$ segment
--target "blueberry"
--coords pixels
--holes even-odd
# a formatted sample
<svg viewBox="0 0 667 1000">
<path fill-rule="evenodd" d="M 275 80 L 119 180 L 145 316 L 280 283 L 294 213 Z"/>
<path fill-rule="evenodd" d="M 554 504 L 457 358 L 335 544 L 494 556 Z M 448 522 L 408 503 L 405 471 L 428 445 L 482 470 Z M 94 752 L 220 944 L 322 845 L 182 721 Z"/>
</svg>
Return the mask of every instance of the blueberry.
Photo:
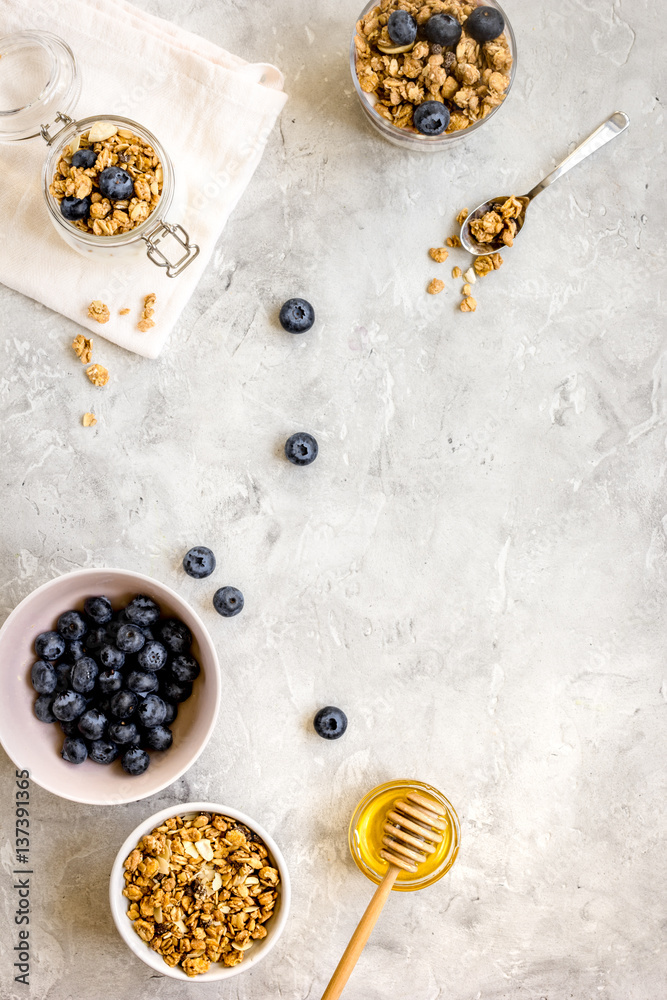
<svg viewBox="0 0 667 1000">
<path fill-rule="evenodd" d="M 192 642 L 192 634 L 186 625 L 178 619 L 168 619 L 162 623 L 159 629 L 159 634 L 164 645 L 172 652 L 177 654 L 188 651 Z"/>
<path fill-rule="evenodd" d="M 34 713 L 40 722 L 49 723 L 56 722 L 56 718 L 52 711 L 53 697 L 49 694 L 41 694 L 36 698 L 34 705 Z"/>
<path fill-rule="evenodd" d="M 86 655 L 86 648 L 80 639 L 66 640 L 66 654 L 70 660 L 75 661 Z"/>
<path fill-rule="evenodd" d="M 159 606 L 154 600 L 146 595 L 139 594 L 134 597 L 124 610 L 127 621 L 139 626 L 149 626 L 157 622 L 161 614 Z"/>
<path fill-rule="evenodd" d="M 90 657 L 83 657 L 75 663 L 72 669 L 71 676 L 71 686 L 73 690 L 83 694 L 87 694 L 93 690 L 99 671 L 98 667 L 94 660 Z"/>
<path fill-rule="evenodd" d="M 173 680 L 167 680 L 160 688 L 161 695 L 166 702 L 180 703 L 188 699 L 192 693 L 192 684 L 180 684 Z"/>
<path fill-rule="evenodd" d="M 85 621 L 81 615 L 76 611 L 67 611 L 60 615 L 57 624 L 57 630 L 64 638 L 72 640 L 81 639 L 88 629 Z"/>
<path fill-rule="evenodd" d="M 155 641 L 155 637 L 152 629 L 148 626 L 138 626 L 141 630 L 144 635 L 146 642 L 151 642 Z"/>
<path fill-rule="evenodd" d="M 186 573 L 190 576 L 197 579 L 205 578 L 212 574 L 216 566 L 216 561 L 215 556 L 211 549 L 204 546 L 197 546 L 190 549 L 183 558 L 183 566 Z"/>
<path fill-rule="evenodd" d="M 116 648 L 125 653 L 137 653 L 144 645 L 146 640 L 142 630 L 138 626 L 131 624 L 123 624 L 118 631 L 115 641 Z"/>
<path fill-rule="evenodd" d="M 300 298 L 293 298 L 286 301 L 281 308 L 279 316 L 279 320 L 284 329 L 288 332 L 295 334 L 300 334 L 306 332 L 312 328 L 315 320 L 315 316 L 313 307 L 307 300 Z"/>
<path fill-rule="evenodd" d="M 223 617 L 231 617 L 236 615 L 242 611 L 244 604 L 244 598 L 242 593 L 236 588 L 230 586 L 226 586 L 217 590 L 213 597 L 213 604 L 216 611 Z"/>
<path fill-rule="evenodd" d="M 104 624 L 112 619 L 113 615 L 113 609 L 110 601 L 105 596 L 93 596 L 86 599 L 84 603 L 84 611 L 90 619 L 99 625 Z"/>
<path fill-rule="evenodd" d="M 144 738 L 144 743 L 152 749 L 159 751 L 166 751 L 172 744 L 173 740 L 173 736 L 169 728 L 162 725 L 157 725 L 146 730 Z"/>
<path fill-rule="evenodd" d="M 345 733 L 347 726 L 347 718 L 344 712 L 340 709 L 333 706 L 326 706 L 317 712 L 313 722 L 314 728 L 318 735 L 325 739 L 329 740 L 338 739 Z"/>
<path fill-rule="evenodd" d="M 85 638 L 85 648 L 88 652 L 92 652 L 100 650 L 102 646 L 109 642 L 110 637 L 105 626 L 99 626 L 89 631 Z"/>
<path fill-rule="evenodd" d="M 57 676 L 56 692 L 60 693 L 67 690 L 71 685 L 71 676 L 73 665 L 66 662 L 62 662 L 55 665 L 55 668 Z"/>
<path fill-rule="evenodd" d="M 73 155 L 71 161 L 72 166 L 78 167 L 82 169 L 89 169 L 95 166 L 97 158 L 97 153 L 92 149 L 78 149 Z"/>
<path fill-rule="evenodd" d="M 89 755 L 90 759 L 99 764 L 110 764 L 116 759 L 119 753 L 118 748 L 114 742 L 103 739 L 99 739 L 91 743 L 89 750 Z"/>
<path fill-rule="evenodd" d="M 292 463 L 299 466 L 304 466 L 308 465 L 314 461 L 318 454 L 318 445 L 316 439 L 308 433 L 304 432 L 297 432 L 288 439 L 285 445 L 285 454 L 288 460 Z"/>
<path fill-rule="evenodd" d="M 98 178 L 100 194 L 104 197 L 112 200 L 131 199 L 134 193 L 134 184 L 131 176 L 124 170 L 117 166 L 110 166 L 103 169 Z"/>
<path fill-rule="evenodd" d="M 52 664 L 39 660 L 33 664 L 31 671 L 31 680 L 34 690 L 39 694 L 50 694 L 55 691 L 57 683 L 57 675 L 56 670 Z"/>
<path fill-rule="evenodd" d="M 167 660 L 167 650 L 161 643 L 154 640 L 149 640 L 139 652 L 137 657 L 137 661 L 142 670 L 157 671 L 163 668 Z"/>
<path fill-rule="evenodd" d="M 71 720 L 69 721 L 59 721 L 60 728 L 65 736 L 72 736 L 79 738 L 80 734 L 79 733 L 77 720 Z"/>
<path fill-rule="evenodd" d="M 437 44 L 443 46 L 452 46 L 457 44 L 462 34 L 462 27 L 459 21 L 454 17 L 448 14 L 439 13 L 429 18 L 424 27 L 424 33 L 428 41 L 432 44 Z"/>
<path fill-rule="evenodd" d="M 446 106 L 440 101 L 426 101 L 415 108 L 413 115 L 413 120 L 415 128 L 424 135 L 433 136 L 438 135 L 444 132 L 448 126 L 450 121 L 450 113 Z"/>
<path fill-rule="evenodd" d="M 167 713 L 165 702 L 157 695 L 153 694 L 148 694 L 141 702 L 138 707 L 136 715 L 138 720 L 141 725 L 147 728 L 163 724 L 165 721 Z"/>
<path fill-rule="evenodd" d="M 86 744 L 83 739 L 71 736 L 67 736 L 64 741 L 61 752 L 61 756 L 66 761 L 75 764 L 80 764 L 84 762 L 88 755 Z"/>
<path fill-rule="evenodd" d="M 78 720 L 78 728 L 80 732 L 86 739 L 93 740 L 98 740 L 102 738 L 107 722 L 107 716 L 96 708 L 92 708 L 85 711 Z"/>
<path fill-rule="evenodd" d="M 503 16 L 497 9 L 487 6 L 475 8 L 465 22 L 465 30 L 473 39 L 479 43 L 490 41 L 502 34 L 505 24 Z"/>
<path fill-rule="evenodd" d="M 79 199 L 72 197 L 64 197 L 61 202 L 60 207 L 61 213 L 66 220 L 70 221 L 74 221 L 85 218 L 90 211 L 91 201 L 89 197 Z"/>
<path fill-rule="evenodd" d="M 65 653 L 66 645 L 64 638 L 57 632 L 53 631 L 49 631 L 40 634 L 36 637 L 34 645 L 37 655 L 40 659 L 53 661 L 58 659 Z"/>
<path fill-rule="evenodd" d="M 114 618 L 115 619 L 107 623 L 105 627 L 105 631 L 107 636 L 107 642 L 114 644 L 118 633 L 122 626 L 127 623 L 125 619 Z"/>
<path fill-rule="evenodd" d="M 137 747 L 133 747 L 125 752 L 121 760 L 121 764 L 123 768 L 129 775 L 136 776 L 145 772 L 150 763 L 150 756 L 146 751 Z"/>
<path fill-rule="evenodd" d="M 158 686 L 158 679 L 153 672 L 132 671 L 128 676 L 126 682 L 128 689 L 136 694 L 143 695 L 157 690 Z"/>
<path fill-rule="evenodd" d="M 166 713 L 163 722 L 166 725 L 170 725 L 175 719 L 178 713 L 178 709 L 177 705 L 172 703 L 168 701 L 164 701 Z"/>
<path fill-rule="evenodd" d="M 53 701 L 52 708 L 53 713 L 58 720 L 65 721 L 71 721 L 79 717 L 86 710 L 86 700 L 81 693 L 71 690 L 67 690 L 56 695 Z"/>
<path fill-rule="evenodd" d="M 139 742 L 139 733 L 134 722 L 119 721 L 121 720 L 110 723 L 108 729 L 108 735 L 114 742 L 120 745 L 127 745 Z"/>
<path fill-rule="evenodd" d="M 118 670 L 114 668 L 101 672 L 98 677 L 98 687 L 100 692 L 105 695 L 110 695 L 120 690 L 123 684 L 123 674 Z"/>
<path fill-rule="evenodd" d="M 194 681 L 200 673 L 200 666 L 197 660 L 193 656 L 182 654 L 173 659 L 170 665 L 170 668 L 173 679 L 182 684 Z M 241 607 L 243 602 L 241 596 Z"/>
<path fill-rule="evenodd" d="M 396 45 L 402 46 L 411 44 L 415 40 L 417 33 L 417 23 L 413 17 L 406 11 L 402 10 L 396 10 L 390 14 L 387 25 L 388 34 L 392 42 Z"/>
<path fill-rule="evenodd" d="M 125 656 L 123 652 L 117 649 L 115 645 L 106 644 L 99 650 L 98 658 L 102 666 L 107 669 L 121 669 L 125 661 Z"/>
<path fill-rule="evenodd" d="M 137 695 L 133 692 L 128 690 L 120 690 L 111 698 L 111 714 L 117 719 L 125 719 L 130 717 L 134 712 L 138 703 Z"/>
</svg>

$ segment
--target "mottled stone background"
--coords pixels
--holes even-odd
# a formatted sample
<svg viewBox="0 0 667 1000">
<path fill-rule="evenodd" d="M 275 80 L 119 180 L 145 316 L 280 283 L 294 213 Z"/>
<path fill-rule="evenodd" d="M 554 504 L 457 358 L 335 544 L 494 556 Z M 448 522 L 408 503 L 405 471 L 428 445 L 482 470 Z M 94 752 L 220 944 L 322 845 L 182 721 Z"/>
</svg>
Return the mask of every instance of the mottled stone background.
<svg viewBox="0 0 667 1000">
<path fill-rule="evenodd" d="M 511 98 L 489 127 L 434 158 L 401 152 L 368 132 L 351 87 L 347 49 L 357 9 L 354 3 L 140 0 L 143 6 L 252 59 L 272 60 L 285 70 L 290 99 L 259 169 L 161 360 L 148 362 L 97 339 L 96 357 L 113 375 L 104 391 L 91 387 L 68 346 L 77 327 L 2 287 L 2 617 L 38 584 L 76 567 L 114 565 L 146 572 L 177 588 L 203 615 L 220 652 L 224 692 L 218 728 L 205 753 L 183 780 L 155 798 L 122 808 L 81 808 L 33 788 L 34 956 L 30 991 L 11 982 L 10 814 L 13 766 L 2 753 L 3 875 L 0 891 L 8 925 L 0 943 L 2 999 L 189 998 L 317 1000 L 372 890 L 348 857 L 345 828 L 355 803 L 370 787 L 389 778 L 415 776 L 439 785 L 461 812 L 461 857 L 445 880 L 417 895 L 394 894 L 346 992 L 348 1000 L 594 1000 L 662 1000 L 666 983 L 664 847 L 667 581 L 667 352 L 665 343 L 664 18 L 658 5 L 606 0 L 507 3 L 519 41 L 519 70 Z M 107 908 L 107 877 L 117 848 L 138 820 L 161 807 L 192 797 L 221 799 L 259 818 L 283 846 L 295 883 L 292 918 L 280 945 L 258 970 L 221 986 L 180 985 L 153 974 L 120 943 Z M 476 287 L 476 314 L 458 313 L 458 282 L 425 254 L 451 232 L 454 213 L 493 194 L 524 191 L 617 108 L 630 113 L 631 130 L 542 196 L 505 267 Z M 210 605 L 213 583 L 189 581 L 178 567 L 184 551 L 197 542 L 214 547 L 220 568 L 214 582 L 242 588 L 247 609 L 235 620 L 220 620 Z M 317 308 L 317 327 L 305 337 L 289 337 L 276 324 L 278 305 L 295 293 L 307 296 Z M 316 433 L 321 453 L 313 467 L 295 470 L 280 457 L 284 438 L 299 428 Z M 327 702 L 342 705 L 351 720 L 345 739 L 326 745 L 310 729 L 313 712 Z M 424 286 L 445 273 L 447 292 L 432 299 Z M 80 427 L 81 413 L 94 407 L 99 422 L 92 431 Z"/>
</svg>

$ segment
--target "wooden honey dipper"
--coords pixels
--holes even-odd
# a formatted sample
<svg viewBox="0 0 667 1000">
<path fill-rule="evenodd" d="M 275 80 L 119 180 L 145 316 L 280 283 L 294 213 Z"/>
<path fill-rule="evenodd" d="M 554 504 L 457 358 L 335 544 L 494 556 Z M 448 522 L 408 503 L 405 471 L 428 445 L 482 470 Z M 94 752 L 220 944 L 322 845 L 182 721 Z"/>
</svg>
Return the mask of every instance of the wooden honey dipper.
<svg viewBox="0 0 667 1000">
<path fill-rule="evenodd" d="M 380 856 L 389 863 L 389 867 L 351 938 L 347 947 L 329 983 L 322 996 L 322 1000 L 338 1000 L 357 961 L 361 954 L 400 871 L 415 873 L 430 855 L 434 854 L 448 827 L 448 820 L 441 815 L 439 803 L 416 791 L 411 791 L 403 798 L 396 801 L 386 815 L 383 827 L 384 834 Z"/>
</svg>

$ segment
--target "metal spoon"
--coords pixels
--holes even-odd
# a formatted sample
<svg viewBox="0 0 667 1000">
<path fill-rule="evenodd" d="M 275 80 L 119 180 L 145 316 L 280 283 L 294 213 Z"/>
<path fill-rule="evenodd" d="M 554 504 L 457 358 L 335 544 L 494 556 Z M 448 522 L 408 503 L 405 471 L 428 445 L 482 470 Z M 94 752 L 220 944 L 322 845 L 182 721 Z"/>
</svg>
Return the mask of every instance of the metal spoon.
<svg viewBox="0 0 667 1000">
<path fill-rule="evenodd" d="M 624 112 L 615 112 L 582 143 L 558 166 L 525 195 L 518 198 L 523 202 L 523 207 L 516 220 L 516 238 L 524 225 L 527 206 L 537 195 L 587 157 L 625 130 L 629 125 L 629 118 Z M 499 196 L 479 205 L 467 218 L 461 226 L 460 237 L 462 246 L 475 256 L 484 255 L 509 248 L 498 238 L 494 238 L 492 242 L 480 243 L 473 235 L 470 229 L 470 222 L 480 218 L 488 212 L 498 211 L 510 196 Z"/>
</svg>

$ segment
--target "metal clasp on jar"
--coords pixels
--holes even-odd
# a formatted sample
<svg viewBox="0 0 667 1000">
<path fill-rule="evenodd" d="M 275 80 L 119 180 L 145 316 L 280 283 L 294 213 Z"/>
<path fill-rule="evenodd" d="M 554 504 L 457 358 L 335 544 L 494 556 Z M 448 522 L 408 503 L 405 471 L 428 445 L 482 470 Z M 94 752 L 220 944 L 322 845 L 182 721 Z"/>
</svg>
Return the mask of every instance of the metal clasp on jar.
<svg viewBox="0 0 667 1000">
<path fill-rule="evenodd" d="M 50 126 L 42 124 L 40 127 L 40 134 L 49 146 L 57 139 L 64 130 L 66 128 L 74 123 L 73 119 L 65 113 L 58 112 L 55 117 L 54 122 Z M 63 128 L 58 131 L 55 135 L 51 136 L 49 132 L 49 127 L 53 127 L 54 123 L 59 121 L 64 123 Z"/>
<path fill-rule="evenodd" d="M 166 269 L 167 277 L 174 277 L 178 275 L 196 258 L 200 251 L 199 246 L 190 242 L 189 236 L 182 226 L 170 224 L 161 220 L 150 233 L 141 235 L 147 247 L 147 255 L 152 262 L 158 266 Z M 171 260 L 159 247 L 161 243 L 167 236 L 172 237 L 184 250 L 183 254 L 176 260 Z"/>
</svg>

